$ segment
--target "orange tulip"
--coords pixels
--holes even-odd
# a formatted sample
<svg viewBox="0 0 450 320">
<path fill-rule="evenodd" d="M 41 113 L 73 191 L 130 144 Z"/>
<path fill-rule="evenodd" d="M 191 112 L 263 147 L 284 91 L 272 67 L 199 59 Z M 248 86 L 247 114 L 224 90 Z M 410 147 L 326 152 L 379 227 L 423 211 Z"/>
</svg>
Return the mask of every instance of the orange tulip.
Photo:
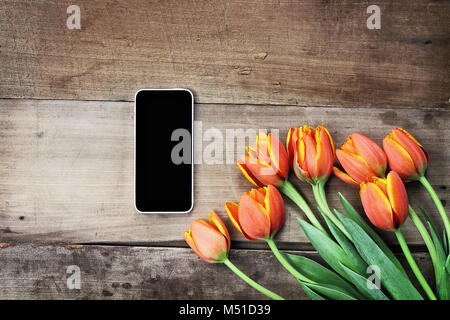
<svg viewBox="0 0 450 320">
<path fill-rule="evenodd" d="M 248 146 L 247 149 L 248 154 L 239 159 L 237 163 L 238 167 L 247 179 L 256 186 L 260 187 L 271 184 L 276 186 L 284 182 L 288 175 L 289 169 L 288 157 L 284 147 L 278 138 L 272 134 L 259 133 L 257 136 L 256 141 L 252 147 Z"/>
<path fill-rule="evenodd" d="M 271 239 L 283 225 L 285 220 L 285 208 L 281 193 L 272 185 L 252 190 L 242 195 L 238 204 L 231 202 L 227 202 L 225 206 L 227 212 L 230 219 L 236 228 L 248 239 L 254 241 L 261 239 Z"/>
<path fill-rule="evenodd" d="M 390 168 L 398 173 L 404 180 L 417 180 L 425 174 L 429 161 L 428 154 L 421 144 L 409 133 L 405 130 L 400 128 L 392 129 L 392 132 L 385 137 L 383 141 L 383 147 L 387 156 Z"/>
<path fill-rule="evenodd" d="M 352 133 L 344 144 L 336 151 L 336 155 L 341 165 L 346 172 L 340 171 L 337 167 L 333 167 L 333 171 L 336 176 L 345 182 L 358 186 L 363 182 L 368 182 L 374 177 L 384 178 L 387 165 L 387 158 L 382 148 L 369 138 L 359 133 Z"/>
<path fill-rule="evenodd" d="M 409 211 L 408 204 L 408 199 L 405 187 L 399 175 L 394 171 L 392 171 L 388 174 L 387 179 L 374 178 L 372 182 L 363 182 L 361 185 L 360 194 L 362 203 L 365 211 L 369 219 L 374 225 L 383 230 L 396 230 L 405 221 L 408 216 Z"/>
<path fill-rule="evenodd" d="M 306 125 L 301 128 L 290 128 L 287 138 L 287 150 L 290 163 L 295 173 L 300 180 L 313 184 L 327 181 L 332 171 L 335 154 L 334 144 L 331 136 L 325 127 L 319 125 L 316 129 Z"/>
<path fill-rule="evenodd" d="M 204 261 L 208 263 L 223 262 L 227 259 L 230 248 L 231 240 L 227 230 L 224 224 L 217 214 L 212 210 L 209 215 L 209 223 L 202 219 L 192 221 L 188 232 L 184 232 L 184 239 L 197 255 Z"/>
</svg>

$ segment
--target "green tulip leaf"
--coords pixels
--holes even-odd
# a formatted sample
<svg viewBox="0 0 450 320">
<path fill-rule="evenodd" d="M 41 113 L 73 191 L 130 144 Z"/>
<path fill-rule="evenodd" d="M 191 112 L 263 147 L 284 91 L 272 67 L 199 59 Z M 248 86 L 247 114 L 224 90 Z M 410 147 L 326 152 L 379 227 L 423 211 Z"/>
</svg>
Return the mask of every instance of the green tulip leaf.
<svg viewBox="0 0 450 320">
<path fill-rule="evenodd" d="M 448 274 L 450 274 L 450 255 L 448 256 L 447 257 L 447 258 L 445 266 Z"/>
<path fill-rule="evenodd" d="M 358 252 L 364 252 L 364 256 L 367 264 L 376 266 L 381 270 L 380 277 L 381 282 L 383 285 L 393 298 L 400 300 L 423 300 L 423 298 L 408 278 L 397 267 L 370 236 L 357 223 L 341 214 L 338 214 L 338 217 L 351 235 Z"/>
<path fill-rule="evenodd" d="M 352 264 L 352 268 L 350 268 L 362 276 L 366 274 L 367 265 L 351 242 L 336 226 L 322 211 L 319 207 L 319 210 L 324 218 L 331 232 L 341 247 L 345 252 L 350 260 Z"/>
<path fill-rule="evenodd" d="M 341 264 L 342 268 L 349 274 L 347 275 L 353 279 L 352 284 L 353 282 L 360 292 L 361 292 L 367 297 L 372 300 L 389 300 L 389 298 L 378 288 L 370 288 L 368 287 L 367 278 L 364 277 L 358 274 L 352 270 Z"/>
<path fill-rule="evenodd" d="M 359 214 L 343 195 L 339 192 L 340 201 L 343 207 L 349 218 L 363 229 L 367 233 L 383 252 L 397 267 L 406 277 L 407 273 L 399 261 L 387 245 L 379 235 L 363 220 Z M 336 214 L 338 214 L 337 210 L 334 210 Z M 363 256 L 363 254 L 360 255 Z"/>
<path fill-rule="evenodd" d="M 445 266 L 443 266 L 441 273 L 441 277 L 438 282 L 437 285 L 439 296 L 442 300 L 450 300 L 450 255 L 449 255 L 446 260 Z"/>
<path fill-rule="evenodd" d="M 444 250 L 447 255 L 449 255 L 448 241 L 447 236 L 445 229 L 442 231 L 443 235 L 443 244 Z"/>
<path fill-rule="evenodd" d="M 445 247 L 446 243 L 445 239 L 441 241 L 436 227 L 433 223 L 429 216 L 423 208 L 419 207 L 419 210 L 426 222 L 430 231 L 433 243 L 435 247 L 437 255 L 437 266 L 435 266 L 437 271 L 436 278 L 436 286 L 439 297 L 443 300 L 447 300 L 450 299 L 450 276 L 446 269 L 446 260 L 448 260 Z M 445 232 L 443 233 L 444 237 L 445 237 Z"/>
<path fill-rule="evenodd" d="M 340 263 L 350 268 L 354 268 L 351 259 L 347 255 L 347 254 L 336 242 L 331 239 L 327 235 L 310 224 L 302 219 L 298 218 L 299 223 L 306 235 L 314 247 L 329 266 L 345 279 L 351 282 L 351 278 L 347 274 L 342 268 Z"/>
<path fill-rule="evenodd" d="M 440 239 L 438 234 L 437 234 L 436 230 L 433 225 L 430 221 L 427 221 L 427 224 L 430 230 L 430 231 L 434 246 L 435 246 L 437 255 L 438 257 L 439 267 L 445 266 L 447 256 L 446 255 Z"/>
<path fill-rule="evenodd" d="M 439 297 L 442 300 L 450 300 L 450 274 L 446 271 L 444 266 L 441 270 L 440 274 L 440 278 L 437 282 L 437 289 Z"/>
<path fill-rule="evenodd" d="M 323 296 L 325 296 L 330 299 L 333 300 L 356 300 L 358 299 L 344 292 L 338 287 L 332 285 L 318 284 L 313 284 L 304 282 L 303 284 L 307 287 L 314 290 Z"/>
<path fill-rule="evenodd" d="M 312 300 L 326 300 L 326 299 L 305 285 L 305 283 L 300 280 L 297 279 L 300 285 L 305 292 L 311 299 Z"/>
<path fill-rule="evenodd" d="M 419 207 L 419 209 L 429 228 L 434 245 L 437 253 L 438 259 L 441 265 L 445 265 L 445 261 L 447 257 L 447 255 L 444 248 L 443 243 L 440 238 L 437 229 L 430 218 L 426 212 L 423 208 Z"/>
<path fill-rule="evenodd" d="M 423 208 L 419 207 L 419 211 L 420 211 L 427 224 L 430 231 L 433 243 L 435 247 L 438 259 L 439 265 L 438 267 L 441 272 L 442 265 L 443 266 L 445 266 L 446 256 L 447 258 L 443 244 L 439 236 L 437 229 L 430 218 L 426 212 Z"/>
<path fill-rule="evenodd" d="M 291 254 L 283 253 L 283 254 L 290 264 L 301 273 L 313 281 L 318 283 L 322 283 L 332 285 L 339 287 L 344 291 L 352 295 L 358 295 L 358 293 L 354 287 L 341 277 L 333 271 L 310 259 L 305 257 Z"/>
</svg>

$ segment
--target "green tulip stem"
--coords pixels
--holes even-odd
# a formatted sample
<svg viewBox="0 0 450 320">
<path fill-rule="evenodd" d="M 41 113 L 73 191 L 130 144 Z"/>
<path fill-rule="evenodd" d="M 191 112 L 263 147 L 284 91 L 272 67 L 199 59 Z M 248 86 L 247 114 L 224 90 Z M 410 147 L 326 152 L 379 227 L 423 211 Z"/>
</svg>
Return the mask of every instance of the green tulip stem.
<svg viewBox="0 0 450 320">
<path fill-rule="evenodd" d="M 428 232 L 426 228 L 414 210 L 410 205 L 409 207 L 409 215 L 421 235 L 428 250 L 434 267 L 436 282 L 439 278 L 440 280 L 439 274 L 440 272 L 438 268 L 439 264 L 438 263 L 438 258 L 436 249 L 431 237 Z"/>
<path fill-rule="evenodd" d="M 350 235 L 342 224 L 332 212 L 329 207 L 326 197 L 325 190 L 325 182 L 320 182 L 313 185 L 312 186 L 314 197 L 318 206 L 321 210 L 339 229 L 349 240 L 352 240 Z"/>
<path fill-rule="evenodd" d="M 398 241 L 407 260 L 413 272 L 430 300 L 437 300 L 437 299 L 429 285 L 421 272 L 413 258 L 406 241 L 399 227 L 396 231 L 395 229 L 395 234 L 397 237 Z"/>
<path fill-rule="evenodd" d="M 447 214 L 446 213 L 443 205 L 431 184 L 429 182 L 425 177 L 426 176 L 422 176 L 419 180 L 428 192 L 429 193 L 437 208 L 440 214 L 443 221 L 447 236 L 447 238 L 450 248 L 450 222 Z"/>
<path fill-rule="evenodd" d="M 298 271 L 289 263 L 285 257 L 278 249 L 274 241 L 271 238 L 266 240 L 270 248 L 278 260 L 283 266 L 286 270 L 290 272 L 293 276 L 299 280 L 311 283 L 315 283 L 315 282 L 309 279 Z"/>
<path fill-rule="evenodd" d="M 302 196 L 292 184 L 286 179 L 282 184 L 278 186 L 278 189 L 295 203 L 305 214 L 308 218 L 311 223 L 318 229 L 328 235 L 327 231 L 325 230 L 317 219 L 309 206 L 305 200 Z"/>
<path fill-rule="evenodd" d="M 243 280 L 249 285 L 261 293 L 274 300 L 285 300 L 284 298 L 262 286 L 250 278 L 239 269 L 227 258 L 227 259 L 223 261 L 224 264 Z"/>
</svg>

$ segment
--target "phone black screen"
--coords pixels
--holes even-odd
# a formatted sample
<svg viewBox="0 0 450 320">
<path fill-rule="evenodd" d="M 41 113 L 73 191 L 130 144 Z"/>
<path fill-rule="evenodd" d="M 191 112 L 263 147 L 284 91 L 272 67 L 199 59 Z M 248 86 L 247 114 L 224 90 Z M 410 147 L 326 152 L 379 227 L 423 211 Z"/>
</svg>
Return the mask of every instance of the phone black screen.
<svg viewBox="0 0 450 320">
<path fill-rule="evenodd" d="M 136 93 L 135 102 L 135 201 L 136 209 L 142 212 L 189 212 L 193 205 L 192 189 L 193 187 L 192 164 L 193 98 L 190 91 L 181 89 L 171 90 L 141 90 Z"/>
</svg>

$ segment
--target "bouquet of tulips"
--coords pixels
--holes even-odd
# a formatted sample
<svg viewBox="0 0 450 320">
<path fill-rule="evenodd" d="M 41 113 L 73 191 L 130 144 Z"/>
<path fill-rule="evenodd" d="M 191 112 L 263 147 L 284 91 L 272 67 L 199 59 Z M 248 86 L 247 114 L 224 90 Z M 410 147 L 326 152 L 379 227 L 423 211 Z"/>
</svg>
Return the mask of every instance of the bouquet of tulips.
<svg viewBox="0 0 450 320">
<path fill-rule="evenodd" d="M 301 287 L 312 300 L 356 300 L 363 299 L 382 300 L 395 299 L 404 300 L 441 299 L 447 301 L 450 297 L 450 223 L 443 206 L 424 174 L 430 161 L 427 152 L 417 140 L 404 129 L 394 129 L 383 139 L 383 149 L 369 138 L 359 133 L 352 133 L 341 147 L 336 151 L 329 131 L 323 125 L 316 128 L 304 126 L 289 129 L 285 147 L 275 135 L 261 133 L 257 135 L 255 145 L 247 147 L 247 153 L 236 163 L 242 173 L 256 188 L 243 194 L 238 203 L 226 202 L 225 209 L 231 222 L 244 237 L 252 241 L 265 241 L 283 267 L 295 277 Z M 257 283 L 240 271 L 228 258 L 231 240 L 225 225 L 215 212 L 211 210 L 208 221 L 200 220 L 192 221 L 188 232 L 184 233 L 185 240 L 201 259 L 209 263 L 223 263 L 256 290 L 273 299 L 284 300 L 280 296 Z M 409 265 L 422 289 L 417 289 L 412 283 L 402 265 L 382 239 L 340 193 L 339 197 L 345 214 L 329 207 L 324 186 L 332 173 L 343 181 L 359 188 L 361 201 L 365 212 L 371 223 L 381 230 L 394 232 Z M 282 193 L 296 204 L 309 220 L 298 217 L 299 225 L 328 266 L 324 266 L 306 257 L 280 252 L 273 239 L 285 222 L 285 207 Z M 403 223 L 410 215 L 428 250 L 433 265 L 435 282 L 431 287 L 415 262 L 401 231 Z M 422 220 L 408 203 L 408 198 L 404 182 L 420 181 L 432 198 L 442 219 L 445 229 L 441 234 L 421 207 Z M 288 180 L 290 167 L 298 179 L 311 185 L 319 214 L 323 216 L 326 227 L 321 223 L 297 189 Z M 371 285 L 367 270 L 373 267 L 379 268 L 379 285 Z M 334 166 L 335 156 L 343 169 Z M 386 174 L 389 165 L 390 171 Z"/>
</svg>

